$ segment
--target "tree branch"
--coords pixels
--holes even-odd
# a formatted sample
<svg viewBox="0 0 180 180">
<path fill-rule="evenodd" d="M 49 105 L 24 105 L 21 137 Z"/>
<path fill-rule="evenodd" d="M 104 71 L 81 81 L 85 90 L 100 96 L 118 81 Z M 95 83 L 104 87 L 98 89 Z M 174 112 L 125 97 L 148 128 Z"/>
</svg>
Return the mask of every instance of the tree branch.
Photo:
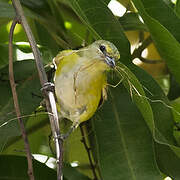
<svg viewBox="0 0 180 180">
<path fill-rule="evenodd" d="M 147 59 L 141 56 L 138 57 L 140 61 L 148 64 L 157 64 L 165 62 L 162 60 L 157 60 Z"/>
<path fill-rule="evenodd" d="M 156 64 L 161 63 L 164 61 L 162 60 L 155 60 L 147 59 L 143 57 L 142 58 L 142 53 L 144 49 L 145 49 L 152 43 L 152 39 L 150 35 L 149 37 L 148 37 L 143 41 L 142 45 L 141 45 L 136 49 L 133 51 L 132 56 L 132 60 L 136 58 L 139 58 L 139 60 L 145 63 L 150 64 Z"/>
<path fill-rule="evenodd" d="M 52 133 L 54 138 L 56 149 L 57 170 L 57 180 L 62 180 L 62 142 L 60 138 L 60 131 L 58 118 L 56 104 L 54 96 L 54 92 L 53 87 L 51 83 L 48 83 L 47 77 L 43 66 L 41 56 L 38 48 L 37 47 L 36 42 L 33 35 L 31 30 L 24 15 L 24 13 L 21 5 L 19 0 L 12 0 L 13 5 L 15 9 L 16 13 L 20 18 L 20 21 L 28 38 L 30 44 L 33 52 L 37 67 L 41 85 L 42 87 L 43 95 L 45 96 L 47 111 L 48 111 L 51 127 Z"/>
<path fill-rule="evenodd" d="M 91 157 L 90 149 L 87 144 L 85 137 L 84 130 L 83 131 L 83 126 L 84 125 L 80 124 L 80 129 L 82 137 L 81 142 L 83 143 L 88 155 L 88 157 L 92 171 L 94 178 L 94 180 L 98 180 L 96 172 L 95 167 L 93 163 L 93 161 Z"/>
<path fill-rule="evenodd" d="M 10 29 L 9 40 L 9 78 L 12 91 L 14 103 L 14 105 L 16 113 L 20 127 L 22 136 L 24 141 L 25 149 L 27 156 L 28 168 L 28 172 L 29 178 L 30 180 L 34 180 L 33 166 L 32 163 L 32 157 L 29 144 L 27 135 L 25 129 L 25 125 L 24 127 L 23 121 L 21 117 L 21 114 L 19 106 L 17 93 L 16 90 L 16 86 L 14 78 L 13 65 L 13 34 L 15 27 L 19 20 L 17 16 L 13 21 L 13 22 Z"/>
</svg>

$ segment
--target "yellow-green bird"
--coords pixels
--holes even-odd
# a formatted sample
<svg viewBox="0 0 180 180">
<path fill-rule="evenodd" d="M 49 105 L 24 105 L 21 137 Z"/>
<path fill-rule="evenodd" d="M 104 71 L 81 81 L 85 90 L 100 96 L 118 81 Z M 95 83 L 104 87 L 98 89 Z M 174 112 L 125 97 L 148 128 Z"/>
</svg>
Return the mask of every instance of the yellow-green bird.
<svg viewBox="0 0 180 180">
<path fill-rule="evenodd" d="M 101 97 L 105 97 L 106 96 L 107 76 L 107 71 L 115 67 L 115 62 L 121 57 L 116 47 L 111 42 L 103 40 L 99 40 L 86 47 L 82 48 L 78 50 L 65 50 L 59 53 L 54 59 L 54 63 L 56 67 L 56 70 L 54 78 L 55 88 L 55 93 L 57 98 L 58 110 L 61 117 L 69 119 L 73 122 L 72 129 L 76 128 L 80 123 L 85 121 L 91 118 L 95 112 L 100 102 Z"/>
</svg>

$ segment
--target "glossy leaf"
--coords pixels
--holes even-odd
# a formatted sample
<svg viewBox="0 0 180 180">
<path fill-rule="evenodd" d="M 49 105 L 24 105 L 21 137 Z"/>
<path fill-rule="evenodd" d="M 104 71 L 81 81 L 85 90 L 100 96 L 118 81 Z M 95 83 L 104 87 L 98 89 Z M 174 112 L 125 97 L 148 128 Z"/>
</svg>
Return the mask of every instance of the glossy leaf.
<svg viewBox="0 0 180 180">
<path fill-rule="evenodd" d="M 68 180 L 90 180 L 90 178 L 78 172 L 76 168 L 73 168 L 69 165 L 65 164 L 63 169 L 64 177 Z"/>
<path fill-rule="evenodd" d="M 180 41 L 180 35 L 178 31 L 178 28 L 180 28 L 180 18 L 175 14 L 174 10 L 170 7 L 162 0 L 157 1 L 155 0 L 140 0 L 143 5 L 143 8 L 148 15 L 158 22 L 172 34 L 177 41 Z M 144 18 L 143 19 L 144 12 L 142 15 L 142 7 L 140 10 L 139 8 L 139 4 L 137 7 L 137 3 L 139 0 L 137 1 L 133 1 L 136 7 L 140 11 L 138 11 L 142 16 L 143 20 Z M 148 23 L 145 24 L 148 26 L 149 30 L 150 28 L 148 25 Z M 152 27 L 153 29 L 155 28 L 153 27 Z"/>
<path fill-rule="evenodd" d="M 177 0 L 175 8 L 175 11 L 178 17 L 179 16 L 180 18 L 180 1 L 178 0 Z"/>
<path fill-rule="evenodd" d="M 172 75 L 170 75 L 170 87 L 167 97 L 168 95 L 169 100 L 172 100 L 170 101 L 174 100 L 180 96 L 180 86 Z"/>
<path fill-rule="evenodd" d="M 15 16 L 15 12 L 13 7 L 11 3 L 10 5 L 7 1 L 5 2 L 0 2 L 0 17 L 3 18 L 7 18 L 12 20 Z M 27 9 L 25 9 L 25 15 L 30 17 L 32 18 L 37 18 L 42 19 L 44 18 L 40 18 L 42 17 L 36 14 L 32 13 L 33 12 Z"/>
<path fill-rule="evenodd" d="M 77 165 L 76 169 L 84 174 L 89 176 L 89 177 L 93 178 L 92 170 L 90 165 L 89 164 L 89 160 L 88 156 L 87 151 L 85 148 L 83 143 L 82 142 L 82 136 L 80 130 L 80 128 L 79 128 L 73 132 L 68 139 L 64 144 L 64 148 L 69 150 L 65 151 L 67 152 L 64 152 L 64 161 L 69 164 L 77 163 Z M 88 136 L 88 133 L 85 134 Z M 71 124 L 70 121 L 69 124 Z M 68 123 L 67 121 L 66 123 Z"/>
<path fill-rule="evenodd" d="M 146 74 L 138 70 L 133 66 L 128 64 L 128 66 L 131 70 L 131 71 L 126 67 L 120 63 L 120 68 L 119 70 L 120 76 L 123 80 L 124 85 L 129 92 L 132 98 L 142 115 L 146 124 L 149 128 L 156 143 L 164 144 L 168 145 L 165 148 L 176 145 L 173 135 L 172 128 L 173 123 L 172 121 L 172 115 L 170 109 L 168 106 L 168 101 L 163 93 L 160 89 L 158 85 L 151 79 L 146 77 Z M 75 1 L 71 2 L 75 11 L 79 15 L 83 22 L 88 24 L 92 29 L 98 33 L 100 28 L 104 30 L 103 25 L 101 20 L 97 22 L 96 26 L 91 22 L 91 18 L 89 18 L 90 14 L 88 15 L 89 10 L 91 6 L 88 3 L 88 8 L 84 3 L 80 1 L 76 2 Z M 107 173 L 109 173 L 109 180 L 114 169 L 114 174 L 119 175 L 118 173 L 120 168 L 115 169 L 116 165 L 114 165 L 110 172 L 106 172 L 110 167 L 107 162 L 103 163 L 106 159 L 107 155 L 104 154 L 104 146 L 102 151 L 103 155 L 99 157 L 100 152 L 99 151 L 99 143 L 101 144 L 101 139 L 95 144 L 97 151 L 96 159 L 103 164 L 99 164 L 104 168 L 106 167 L 107 169 L 101 171 L 103 178 L 107 177 Z M 107 113 L 111 114 L 114 110 L 112 106 L 109 106 L 108 110 L 107 109 L 103 112 L 106 116 L 103 116 L 102 121 L 104 121 L 104 117 L 106 120 Z M 131 171 L 125 171 L 128 178 L 136 175 Z M 164 33 L 164 37 L 160 38 L 159 37 L 159 41 L 164 38 L 168 38 L 172 36 L 171 35 Z M 101 127 L 101 132 L 95 130 L 96 134 L 95 137 L 98 138 L 97 135 L 103 131 L 102 124 Z M 154 25 L 152 28 L 155 35 L 156 35 L 157 26 Z M 127 47 L 125 41 L 121 41 L 121 46 Z M 115 149 L 119 150 L 120 147 L 116 147 L 116 143 L 113 148 L 111 144 L 111 149 Z M 171 174 L 175 175 L 177 170 L 175 170 L 171 169 Z M 126 52 L 126 56 L 120 57 L 124 60 L 129 57 Z M 101 38 L 106 40 L 106 33 L 104 36 L 102 33 Z M 134 73 L 138 76 L 141 83 L 139 82 L 133 73 Z M 104 10 L 103 14 L 107 12 L 103 5 L 102 11 Z M 95 6 L 101 10 L 101 6 L 99 4 Z M 175 162 L 171 162 L 175 164 L 180 160 L 177 158 Z M 122 166 L 129 169 L 128 164 Z M 159 103 L 153 101 L 154 97 Z M 114 120 L 114 115 L 110 118 L 112 122 L 113 118 Z M 170 155 L 174 153 L 171 148 Z M 166 121 L 162 127 L 162 121 Z M 108 141 L 108 140 L 102 142 L 112 142 L 112 140 Z M 110 40 L 111 38 L 111 34 L 108 34 Z M 156 163 L 155 165 L 152 161 L 152 163 L 156 168 Z M 108 125 L 108 128 L 110 128 L 112 126 Z M 119 107 L 117 111 L 118 112 L 120 111 Z M 178 67 L 178 62 L 176 63 L 177 67 Z M 152 87 L 150 90 L 148 86 Z M 160 160 L 162 160 L 161 156 L 158 154 L 160 156 Z M 153 153 L 152 156 L 156 156 Z M 178 42 L 174 45 L 176 46 Z M 151 81 L 153 82 L 151 86 Z M 113 38 L 111 41 L 113 42 Z M 120 52 L 122 54 L 121 49 Z M 158 167 L 156 170 L 158 171 Z M 144 90 L 146 93 L 145 95 Z M 108 138 L 108 136 L 105 137 Z"/>
<path fill-rule="evenodd" d="M 9 62 L 8 51 L 8 45 L 4 44 L 0 44 L 1 53 L 0 60 L 0 68 L 2 68 L 6 66 Z M 15 54 L 17 49 L 14 45 L 13 50 L 13 55 L 14 53 L 13 58 L 14 62 L 17 58 Z M 3 79 L 2 74 L 1 72 L 0 80 L 1 79 Z"/>
<path fill-rule="evenodd" d="M 93 161 L 98 172 L 98 179 L 108 180 L 131 179 L 157 179 L 161 180 L 167 175 L 176 179 L 180 178 L 180 168 L 179 163 L 180 151 L 178 145 L 180 136 L 178 131 L 172 131 L 178 127 L 174 126 L 173 119 L 179 123 L 179 109 L 173 109 L 170 103 L 162 90 L 152 77 L 131 63 L 130 46 L 128 41 L 123 32 L 125 30 L 149 31 L 162 59 L 166 61 L 169 69 L 179 84 L 180 80 L 179 64 L 180 54 L 180 45 L 179 47 L 180 36 L 179 32 L 180 24 L 178 12 L 178 0 L 174 10 L 170 0 L 133 0 L 134 4 L 138 10 L 134 14 L 134 9 L 131 5 L 132 12 L 126 14 L 120 18 L 115 17 L 107 6 L 110 0 L 94 0 L 90 1 L 78 0 L 58 0 L 53 2 L 49 1 L 23 0 L 24 9 L 41 50 L 42 55 L 45 59 L 44 63 L 51 62 L 52 56 L 56 55 L 59 49 L 76 48 L 80 46 L 84 40 L 88 44 L 97 39 L 105 39 L 114 43 L 118 48 L 122 57 L 112 77 L 110 73 L 110 77 L 109 84 L 117 84 L 121 79 L 123 83 L 115 88 L 108 87 L 108 99 L 100 109 L 92 122 L 92 129 L 84 135 L 90 139 Z M 33 153 L 39 153 L 52 156 L 49 145 L 48 135 L 50 134 L 50 129 L 47 115 L 33 112 L 39 104 L 41 98 L 35 96 L 41 96 L 38 77 L 35 71 L 34 61 L 29 60 L 14 63 L 15 76 L 20 103 L 22 112 L 22 115 L 32 115 L 33 117 L 26 117 L 28 121 L 26 125 L 29 135 L 31 148 Z M 7 21 L 12 20 L 13 16 L 12 5 L 8 4 L 6 0 L 0 0 L 4 3 L 0 8 L 0 21 L 2 41 L 0 68 L 0 91 L 2 95 L 0 99 L 0 149 L 4 149 L 3 154 L 22 154 L 22 152 L 15 152 L 14 149 L 23 149 L 23 143 L 19 135 L 19 130 L 13 105 L 11 91 L 8 80 L 7 62 L 7 47 L 5 44 L 8 38 L 4 37 L 8 35 Z M 81 136 L 76 129 L 64 147 L 64 161 L 69 164 L 78 161 L 78 167 L 73 168 L 68 165 L 64 165 L 64 170 L 65 180 L 88 179 L 93 179 L 92 172 L 86 152 L 81 142 Z M 30 47 L 15 46 L 25 52 L 31 52 Z M 171 93 L 174 98 L 179 96 L 176 89 L 176 94 L 172 93 L 176 85 L 171 84 Z M 128 4 L 130 0 L 118 0 L 129 10 Z M 14 163 L 13 159 L 2 162 L 4 163 Z M 139 21 L 139 13 L 145 22 Z M 65 26 L 68 22 L 70 26 Z M 21 177 L 20 173 L 16 177 Z M 20 38 L 23 41 L 24 36 Z M 175 133 L 176 141 L 173 135 Z"/>
<path fill-rule="evenodd" d="M 136 76 L 140 81 L 146 93 L 147 98 L 148 98 L 151 105 L 154 117 L 154 121 L 155 139 L 155 153 L 158 166 L 161 171 L 165 174 L 174 178 L 179 178 L 180 176 L 179 171 L 180 173 L 180 169 L 178 165 L 180 160 L 179 148 L 177 144 L 173 135 L 173 123 L 172 118 L 173 120 L 172 112 L 174 112 L 170 103 L 164 94 L 162 90 L 154 80 L 142 70 L 138 68 L 135 66 L 131 66 L 130 68 L 131 70 Z"/>
<path fill-rule="evenodd" d="M 109 95 L 108 100 L 99 111 L 97 117 L 93 122 L 93 129 L 95 141 L 95 144 L 97 148 L 97 154 L 98 164 L 101 172 L 102 180 L 136 179 L 142 180 L 147 179 L 161 179 L 161 175 L 159 171 L 154 158 L 153 141 L 152 137 L 147 125 L 144 120 L 141 114 L 132 100 L 129 94 L 121 85 L 115 88 L 111 88 L 110 97 Z"/>
<path fill-rule="evenodd" d="M 154 1 L 149 1 L 133 0 L 134 3 L 144 21 L 148 28 L 157 48 L 159 52 L 162 57 L 166 62 L 170 70 L 173 74 L 176 80 L 180 83 L 180 74 L 179 70 L 180 64 L 179 58 L 180 60 L 180 50 L 179 37 L 180 39 L 179 33 L 177 30 L 180 24 L 179 18 L 174 14 L 175 13 L 162 2 L 164 1 Z M 146 9 L 146 5 L 147 5 L 153 8 L 150 8 Z M 167 19 L 169 19 L 170 24 L 167 24 Z M 149 9 L 154 10 L 150 12 L 149 13 Z M 171 20 L 168 18 L 173 18 L 173 21 Z M 166 13 L 166 19 L 164 16 Z M 152 14 L 147 14 L 150 13 Z"/>
<path fill-rule="evenodd" d="M 69 0 L 69 2 L 76 13 L 82 21 L 93 34 L 96 39 L 103 39 L 108 40 L 114 43 L 119 50 L 121 55 L 122 61 L 126 63 L 130 63 L 130 48 L 129 43 L 123 32 L 122 27 L 118 21 L 109 9 L 105 3 L 102 3 L 102 1 L 96 0 L 87 3 L 87 1 L 80 0 L 80 1 Z M 122 44 L 124 45 L 122 47 L 121 43 Z M 93 16 L 91 15 L 94 14 Z"/>
<path fill-rule="evenodd" d="M 49 4 L 45 1 L 41 0 L 38 1 L 34 0 L 27 1 L 29 0 L 21 0 L 21 2 L 24 6 L 30 8 L 28 9 L 37 10 L 35 11 L 40 10 L 38 11 L 46 9 L 44 10 L 48 11 L 49 10 L 48 5 Z"/>
<path fill-rule="evenodd" d="M 0 170 L 1 168 L 0 175 L 0 179 L 7 179 L 12 180 L 16 178 L 17 179 L 28 179 L 27 170 L 28 172 L 27 165 L 27 161 L 26 157 L 21 156 L 5 155 L 0 155 L 0 165 L 1 163 Z M 40 180 L 45 179 L 43 180 L 56 179 L 56 171 L 47 167 L 46 165 L 34 160 L 33 162 L 34 168 L 35 179 Z"/>
<path fill-rule="evenodd" d="M 17 89 L 19 102 L 21 110 L 22 116 L 25 115 L 30 115 L 35 109 L 39 104 L 41 100 L 41 98 L 37 97 L 33 97 L 33 93 L 39 95 L 40 93 L 40 83 L 37 74 L 35 64 L 33 60 L 27 60 L 23 61 L 15 62 L 14 65 L 15 80 L 17 84 Z M 3 95 L 0 99 L 1 110 L 0 113 L 1 116 L 0 121 L 0 149 L 2 152 L 2 149 L 9 137 L 14 136 L 20 135 L 19 125 L 18 125 L 16 116 L 14 108 L 13 102 L 10 85 L 9 86 L 8 71 L 8 67 L 4 67 L 6 68 L 1 69 L 0 74 L 3 75 L 3 79 L 1 79 L 1 83 L 0 90 Z M 6 101 L 3 100 L 6 99 Z"/>
<path fill-rule="evenodd" d="M 120 22 L 122 26 L 125 31 L 140 30 L 148 31 L 148 30 L 145 24 L 142 23 L 139 18 L 137 13 L 126 13 L 121 17 L 119 18 L 119 22 Z"/>
<path fill-rule="evenodd" d="M 28 135 L 29 142 L 31 149 L 32 154 L 41 154 L 49 156 L 53 156 L 49 146 L 49 140 L 48 136 L 52 135 L 51 134 L 51 133 L 48 116 L 47 113 L 43 112 L 35 112 L 37 113 L 32 113 L 29 117 L 27 121 L 26 126 L 26 131 Z M 7 154 L 16 155 L 25 155 L 25 153 L 21 151 L 24 149 L 24 142 L 21 136 L 13 136 L 15 137 L 11 137 L 6 144 L 3 150 L 3 154 L 9 155 Z M 9 125 L 11 123 L 10 121 Z M 16 149 L 17 151 L 14 150 Z"/>
<path fill-rule="evenodd" d="M 14 18 L 15 16 L 15 12 L 12 6 L 13 5 L 8 4 L 10 3 L 0 2 L 0 17 L 3 18 Z"/>
</svg>

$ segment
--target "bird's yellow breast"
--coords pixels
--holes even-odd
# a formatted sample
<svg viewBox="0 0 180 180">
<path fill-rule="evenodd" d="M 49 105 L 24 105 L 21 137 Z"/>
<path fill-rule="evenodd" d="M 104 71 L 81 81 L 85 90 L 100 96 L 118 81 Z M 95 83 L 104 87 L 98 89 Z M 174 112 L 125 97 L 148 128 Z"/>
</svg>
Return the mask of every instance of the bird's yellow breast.
<svg viewBox="0 0 180 180">
<path fill-rule="evenodd" d="M 107 65 L 103 62 L 95 59 L 89 59 L 83 56 L 80 56 L 76 53 L 71 53 L 71 54 L 62 58 L 57 67 L 55 75 L 55 88 L 56 94 L 60 108 L 60 112 L 62 116 L 69 119 L 74 122 L 75 121 L 82 122 L 87 120 L 93 115 L 97 108 L 100 100 L 102 91 L 106 84 L 106 77 L 105 70 L 107 69 Z"/>
</svg>

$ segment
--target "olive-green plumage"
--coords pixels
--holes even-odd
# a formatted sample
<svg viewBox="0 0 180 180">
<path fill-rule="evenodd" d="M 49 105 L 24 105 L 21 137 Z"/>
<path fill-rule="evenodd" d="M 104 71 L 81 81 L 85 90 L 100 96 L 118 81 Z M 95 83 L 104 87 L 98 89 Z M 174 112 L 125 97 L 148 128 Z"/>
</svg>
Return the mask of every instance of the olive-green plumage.
<svg viewBox="0 0 180 180">
<path fill-rule="evenodd" d="M 61 116 L 70 120 L 73 122 L 73 126 L 77 127 L 80 123 L 87 120 L 92 117 L 96 110 L 102 96 L 105 96 L 105 89 L 107 84 L 106 77 L 106 72 L 115 66 L 115 61 L 117 61 L 120 57 L 119 53 L 116 47 L 111 43 L 107 41 L 103 40 L 99 40 L 88 46 L 78 50 L 66 50 L 61 52 L 55 57 L 54 62 L 56 66 L 56 70 L 54 79 L 55 87 L 55 91 L 57 98 L 58 110 Z"/>
</svg>

